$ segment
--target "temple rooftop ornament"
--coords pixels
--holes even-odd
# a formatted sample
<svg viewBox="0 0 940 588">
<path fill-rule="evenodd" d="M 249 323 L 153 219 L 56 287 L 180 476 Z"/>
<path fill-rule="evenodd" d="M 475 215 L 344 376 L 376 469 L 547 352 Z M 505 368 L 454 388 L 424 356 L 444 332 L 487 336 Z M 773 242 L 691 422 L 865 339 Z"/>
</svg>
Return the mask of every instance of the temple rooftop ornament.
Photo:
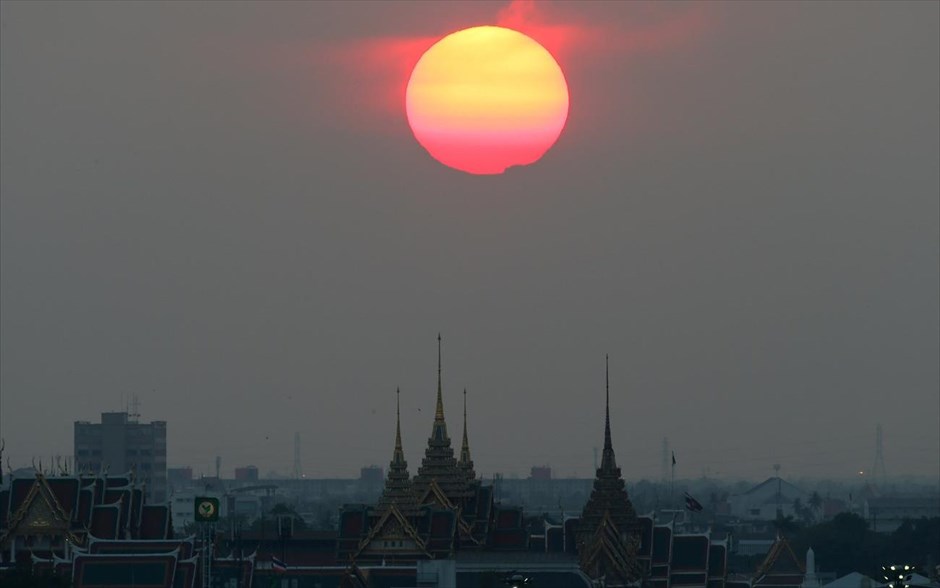
<svg viewBox="0 0 940 588">
<path fill-rule="evenodd" d="M 638 521 L 635 511 L 627 493 L 621 471 L 617 466 L 612 444 L 610 422 L 609 361 L 605 359 L 606 396 L 604 444 L 601 466 L 597 470 L 591 495 L 583 510 L 576 538 L 582 570 L 594 580 L 605 576 L 608 586 L 626 585 L 638 577 L 638 566 L 636 556 L 638 541 L 636 536 Z"/>
<path fill-rule="evenodd" d="M 419 503 L 430 497 L 429 491 L 432 480 L 452 504 L 458 505 L 471 496 L 472 492 L 468 487 L 466 475 L 458 466 L 447 430 L 444 412 L 442 394 L 441 337 L 439 333 L 438 338 L 438 368 L 437 391 L 435 417 L 423 460 L 413 483 Z"/>
<path fill-rule="evenodd" d="M 380 515 L 385 513 L 392 504 L 396 505 L 398 510 L 406 516 L 412 515 L 417 507 L 410 475 L 408 471 L 408 465 L 403 452 L 401 435 L 400 410 L 400 388 L 396 392 L 396 433 L 394 450 L 383 492 L 376 508 L 376 514 Z"/>
<path fill-rule="evenodd" d="M 463 422 L 463 432 L 462 445 L 460 454 L 460 458 L 458 462 L 458 467 L 464 474 L 467 480 L 468 484 L 475 482 L 476 476 L 474 469 L 474 465 L 470 451 L 468 438 L 467 415 L 467 390 L 464 388 L 463 395 L 464 399 Z"/>
</svg>

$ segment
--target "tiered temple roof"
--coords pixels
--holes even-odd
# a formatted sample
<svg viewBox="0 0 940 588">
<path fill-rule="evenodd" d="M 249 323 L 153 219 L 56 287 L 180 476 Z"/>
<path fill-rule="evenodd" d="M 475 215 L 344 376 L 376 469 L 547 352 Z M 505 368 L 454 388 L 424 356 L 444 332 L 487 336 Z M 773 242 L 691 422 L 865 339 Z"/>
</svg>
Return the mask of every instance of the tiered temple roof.
<svg viewBox="0 0 940 588">
<path fill-rule="evenodd" d="M 416 502 L 412 483 L 407 464 L 403 452 L 401 436 L 399 391 L 396 391 L 396 432 L 395 445 L 384 489 L 377 506 L 375 514 L 380 517 L 394 504 L 400 512 L 406 516 L 412 515 L 416 509 Z"/>
<path fill-rule="evenodd" d="M 140 585 L 147 573 L 147 586 L 192 587 L 197 571 L 192 538 L 173 539 L 169 505 L 163 504 L 145 504 L 144 489 L 136 484 L 133 474 L 117 476 L 93 476 L 45 473 L 38 468 L 33 477 L 11 478 L 8 487 L 0 491 L 0 568 L 30 563 L 37 574 L 50 573 L 68 577 L 74 586 L 99 585 L 129 585 L 131 577 Z"/>
<path fill-rule="evenodd" d="M 432 488 L 435 484 L 452 505 L 460 505 L 472 496 L 473 492 L 468 486 L 465 472 L 458 468 L 445 420 L 442 396 L 441 361 L 441 338 L 439 334 L 438 339 L 438 369 L 437 394 L 435 416 L 425 455 L 414 481 L 415 494 L 419 501 L 434 501 Z"/>
<path fill-rule="evenodd" d="M 604 447 L 601 466 L 597 471 L 591 496 L 583 509 L 576 541 L 582 569 L 586 574 L 595 579 L 606 575 L 608 585 L 626 584 L 635 579 L 638 573 L 636 552 L 639 544 L 636 534 L 638 525 L 637 516 L 627 493 L 621 471 L 617 466 L 611 439 L 609 401 L 609 368 L 606 372 L 606 407 Z"/>
</svg>

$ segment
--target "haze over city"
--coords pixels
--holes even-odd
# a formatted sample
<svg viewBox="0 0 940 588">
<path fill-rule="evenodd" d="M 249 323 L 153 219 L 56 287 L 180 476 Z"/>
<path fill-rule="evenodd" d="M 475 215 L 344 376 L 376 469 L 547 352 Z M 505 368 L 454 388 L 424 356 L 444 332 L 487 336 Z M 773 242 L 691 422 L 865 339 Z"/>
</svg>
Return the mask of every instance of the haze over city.
<svg viewBox="0 0 940 588">
<path fill-rule="evenodd" d="M 676 476 L 765 479 L 779 463 L 785 477 L 849 478 L 872 468 L 877 424 L 883 426 L 887 475 L 940 477 L 940 4 L 936 3 L 282 3 L 5 3 L 0 4 L 0 393 L 0 430 L 12 468 L 29 466 L 33 458 L 72 454 L 74 422 L 125 409 L 136 395 L 143 421 L 167 420 L 167 463 L 207 473 L 252 464 L 266 472 L 290 473 L 296 431 L 308 477 L 354 477 L 364 465 L 389 463 L 395 434 L 395 390 L 400 387 L 404 457 L 418 464 L 431 431 L 436 390 L 438 333 L 442 334 L 444 403 L 451 437 L 459 439 L 465 387 L 476 472 L 525 476 L 532 465 L 550 465 L 556 477 L 593 477 L 595 449 L 603 444 L 605 355 L 610 355 L 611 426 L 618 462 L 628 480 L 660 477 L 664 436 L 677 457 Z M 542 160 L 492 176 L 471 175 L 439 165 L 412 137 L 402 104 L 406 75 L 425 46 L 451 31 L 496 21 L 543 32 L 567 79 L 570 102 L 566 127 Z"/>
</svg>

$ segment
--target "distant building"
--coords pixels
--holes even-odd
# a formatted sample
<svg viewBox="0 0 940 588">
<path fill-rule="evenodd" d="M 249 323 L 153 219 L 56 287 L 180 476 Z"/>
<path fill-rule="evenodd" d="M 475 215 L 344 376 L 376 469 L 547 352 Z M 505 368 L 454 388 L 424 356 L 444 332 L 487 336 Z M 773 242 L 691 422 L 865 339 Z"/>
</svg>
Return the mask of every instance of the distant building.
<svg viewBox="0 0 940 588">
<path fill-rule="evenodd" d="M 193 479 L 193 471 L 191 467 L 177 467 L 175 468 L 167 468 L 167 480 L 170 485 L 187 485 L 191 483 Z"/>
<path fill-rule="evenodd" d="M 552 471 L 550 467 L 546 466 L 535 466 L 531 468 L 529 478 L 533 480 L 552 480 Z"/>
<path fill-rule="evenodd" d="M 380 466 L 372 465 L 360 469 L 360 479 L 362 482 L 374 484 L 381 486 L 384 481 L 384 474 L 383 470 Z"/>
<path fill-rule="evenodd" d="M 805 505 L 809 498 L 808 494 L 799 488 L 779 477 L 772 477 L 741 494 L 730 496 L 729 501 L 732 515 L 747 520 L 772 520 L 777 518 L 778 512 L 783 516 L 798 516 L 794 504 L 798 498 Z"/>
<path fill-rule="evenodd" d="M 901 526 L 906 519 L 915 520 L 922 518 L 940 517 L 940 501 L 936 495 L 917 497 L 874 497 L 866 499 L 864 503 L 864 517 L 873 531 L 887 533 L 893 532 Z"/>
<path fill-rule="evenodd" d="M 128 412 L 102 412 L 100 425 L 84 421 L 75 421 L 74 426 L 74 461 L 78 471 L 93 474 L 108 472 L 114 474 L 134 473 L 136 478 L 146 485 L 147 497 L 151 502 L 164 502 L 167 498 L 166 434 L 166 421 L 140 423 L 129 418 Z"/>
<path fill-rule="evenodd" d="M 252 465 L 235 469 L 235 480 L 238 481 L 257 482 L 259 479 L 259 471 L 257 467 Z"/>
</svg>

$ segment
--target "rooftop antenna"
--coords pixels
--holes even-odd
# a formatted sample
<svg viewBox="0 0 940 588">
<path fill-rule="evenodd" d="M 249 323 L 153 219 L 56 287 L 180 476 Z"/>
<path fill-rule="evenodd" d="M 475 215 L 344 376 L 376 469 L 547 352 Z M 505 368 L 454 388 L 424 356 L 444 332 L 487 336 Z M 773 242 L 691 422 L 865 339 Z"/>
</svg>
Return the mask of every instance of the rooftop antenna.
<svg viewBox="0 0 940 588">
<path fill-rule="evenodd" d="M 128 411 L 128 421 L 136 424 L 139 420 L 140 415 L 139 410 L 140 403 L 139 398 L 135 393 L 130 402 L 130 407 Z"/>
</svg>

